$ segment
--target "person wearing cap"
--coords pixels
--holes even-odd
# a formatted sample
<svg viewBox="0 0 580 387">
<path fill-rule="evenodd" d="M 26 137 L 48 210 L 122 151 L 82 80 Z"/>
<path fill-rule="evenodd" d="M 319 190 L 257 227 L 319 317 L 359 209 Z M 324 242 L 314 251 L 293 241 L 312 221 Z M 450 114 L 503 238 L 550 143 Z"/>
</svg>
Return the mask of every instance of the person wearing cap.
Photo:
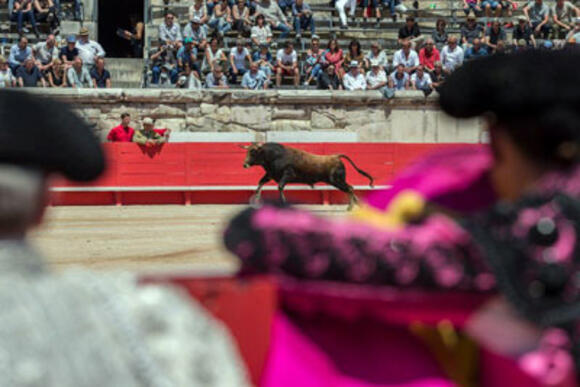
<svg viewBox="0 0 580 387">
<path fill-rule="evenodd" d="M 193 300 L 165 286 L 149 284 L 140 285 L 135 274 L 115 272 L 97 273 L 81 268 L 53 271 L 37 249 L 28 240 L 28 233 L 42 222 L 49 198 L 49 179 L 60 175 L 73 182 L 92 182 L 103 174 L 106 164 L 101 146 L 88 124 L 67 105 L 32 94 L 13 91 L 0 91 L 0 129 L 3 140 L 0 147 L 0 306 L 3 312 L 0 345 L 6 366 L 2 373 L 3 385 L 14 387 L 113 386 L 133 387 L 144 386 L 249 386 L 247 375 L 236 347 L 226 329 Z"/>
<path fill-rule="evenodd" d="M 434 63 L 440 60 L 440 54 L 439 50 L 435 46 L 433 39 L 429 36 L 425 41 L 425 45 L 419 52 L 419 63 L 424 66 L 424 69 L 428 72 L 434 71 Z"/>
<path fill-rule="evenodd" d="M 179 23 L 175 22 L 176 15 L 170 11 L 165 14 L 164 18 L 164 22 L 159 26 L 159 36 L 160 44 L 164 45 L 172 49 L 176 50 L 181 46 L 183 38 L 181 28 Z"/>
<path fill-rule="evenodd" d="M 240 35 L 246 36 L 250 33 L 252 22 L 250 19 L 250 11 L 248 6 L 246 6 L 246 0 L 237 0 L 236 5 L 232 7 L 233 29 L 239 32 Z"/>
<path fill-rule="evenodd" d="M 233 21 L 230 7 L 229 9 L 228 0 L 218 0 L 208 23 L 209 27 L 213 28 L 219 37 L 223 38 L 224 34 L 231 30 Z"/>
<path fill-rule="evenodd" d="M 396 67 L 401 63 L 404 67 L 406 73 L 412 73 L 420 63 L 418 55 L 416 51 L 411 48 L 411 42 L 408 40 L 404 40 L 401 44 L 402 48 L 400 50 L 396 51 L 393 57 L 393 66 Z"/>
<path fill-rule="evenodd" d="M 314 35 L 311 40 L 311 44 L 309 49 L 307 50 L 303 68 L 304 76 L 306 79 L 304 83 L 305 86 L 309 86 L 312 80 L 316 80 L 322 71 L 325 64 L 324 50 L 320 46 L 320 40 L 318 36 Z"/>
<path fill-rule="evenodd" d="M 543 37 L 543 39 L 548 39 L 551 29 L 551 27 L 549 23 L 550 9 L 542 0 L 531 0 L 527 5 L 523 7 L 522 11 L 527 19 L 535 37 Z"/>
<path fill-rule="evenodd" d="M 16 87 L 16 79 L 12 73 L 11 69 L 9 68 L 8 63 L 4 57 L 0 55 L 0 88 L 5 88 Z"/>
<path fill-rule="evenodd" d="M 190 23 L 185 26 L 183 30 L 184 43 L 188 38 L 192 40 L 197 52 L 204 52 L 207 46 L 207 27 L 201 24 L 201 19 L 196 16 L 190 21 Z"/>
<path fill-rule="evenodd" d="M 86 66 L 83 65 L 83 62 L 80 56 L 74 59 L 72 66 L 67 70 L 67 81 L 70 87 L 75 88 L 93 88 L 93 82 L 90 75 L 89 71 Z"/>
<path fill-rule="evenodd" d="M 471 14 L 467 16 L 466 22 L 461 28 L 461 43 L 464 50 L 474 43 L 473 42 L 474 38 L 482 39 L 484 30 L 483 26 L 477 22 L 475 15 Z"/>
<path fill-rule="evenodd" d="M 256 24 L 251 29 L 251 37 L 252 43 L 256 46 L 263 44 L 270 44 L 273 36 L 269 25 L 266 24 L 264 15 L 259 14 L 256 18 Z"/>
<path fill-rule="evenodd" d="M 264 90 L 268 88 L 269 81 L 266 75 L 263 71 L 259 70 L 259 65 L 255 62 L 250 63 L 250 69 L 244 75 L 242 79 L 241 84 L 242 88 L 248 90 Z"/>
<path fill-rule="evenodd" d="M 488 18 L 492 17 L 492 11 L 495 11 L 495 17 L 500 17 L 501 15 L 502 9 L 502 5 L 500 1 L 498 0 L 482 0 L 481 5 L 485 12 L 485 16 Z"/>
<path fill-rule="evenodd" d="M 131 115 L 126 112 L 121 114 L 120 118 L 122 122 L 117 126 L 110 130 L 107 136 L 107 141 L 112 142 L 132 142 L 134 137 L 135 131 L 130 125 L 131 121 Z"/>
<path fill-rule="evenodd" d="M 366 75 L 367 89 L 370 90 L 380 90 L 386 86 L 387 86 L 387 77 L 383 67 L 378 60 L 374 59 L 370 61 L 371 69 Z"/>
<path fill-rule="evenodd" d="M 405 25 L 400 28 L 398 32 L 398 43 L 402 45 L 404 41 L 409 41 L 413 47 L 420 46 L 423 40 L 419 26 L 416 22 L 414 16 L 408 15 L 406 18 Z"/>
<path fill-rule="evenodd" d="M 263 15 L 265 17 L 265 21 L 272 26 L 272 29 L 277 30 L 281 32 L 280 39 L 283 40 L 287 37 L 292 28 L 290 24 L 287 20 L 285 15 L 280 8 L 276 1 L 268 0 L 261 0 L 256 3 L 256 10 L 254 16 L 256 19 L 259 15 Z"/>
<path fill-rule="evenodd" d="M 276 57 L 276 86 L 280 88 L 282 80 L 282 75 L 293 76 L 293 82 L 295 87 L 298 87 L 300 79 L 300 75 L 298 65 L 297 54 L 291 41 L 287 41 L 284 47 L 278 50 Z"/>
<path fill-rule="evenodd" d="M 351 91 L 362 90 L 366 90 L 367 84 L 364 76 L 361 72 L 359 65 L 360 65 L 358 61 L 352 61 L 348 64 L 350 64 L 350 70 L 344 75 L 343 80 L 343 85 L 345 90 Z"/>
<path fill-rule="evenodd" d="M 255 51 L 252 57 L 253 63 L 257 63 L 261 71 L 263 71 L 266 76 L 269 83 L 270 83 L 273 74 L 275 69 L 272 54 L 270 53 L 268 44 L 260 44 L 259 49 Z"/>
<path fill-rule="evenodd" d="M 46 87 L 46 82 L 40 71 L 36 65 L 34 60 L 31 56 L 30 58 L 26 59 L 23 65 L 19 67 L 16 73 L 17 84 L 21 87 L 38 87 L 39 81 L 42 87 Z"/>
<path fill-rule="evenodd" d="M 567 42 L 568 42 L 572 39 L 574 39 L 575 43 L 578 44 L 580 43 L 580 17 L 576 17 L 578 18 L 575 18 L 575 25 L 574 29 L 570 31 L 566 37 Z"/>
<path fill-rule="evenodd" d="M 73 62 L 79 55 L 79 51 L 76 45 L 76 38 L 73 34 L 67 37 L 65 46 L 61 47 L 59 54 L 60 59 L 61 59 L 67 68 L 71 66 Z"/>
<path fill-rule="evenodd" d="M 168 140 L 170 131 L 168 130 L 165 131 L 165 135 L 161 135 L 158 130 L 154 130 L 154 120 L 146 116 L 142 121 L 143 129 L 136 131 L 133 137 L 132 141 L 140 145 L 150 147 L 163 144 Z"/>
<path fill-rule="evenodd" d="M 209 19 L 209 14 L 213 12 L 213 7 L 211 11 L 212 12 L 208 12 L 207 6 L 203 0 L 195 0 L 189 9 L 189 20 L 191 21 L 197 18 L 202 26 L 205 27 Z"/>
<path fill-rule="evenodd" d="M 33 56 L 32 48 L 28 45 L 28 40 L 25 36 L 21 36 L 16 44 L 12 45 L 8 59 L 9 65 L 14 74 L 16 74 L 17 69 L 24 64 L 25 60 Z"/>
<path fill-rule="evenodd" d="M 98 58 L 105 58 L 105 52 L 102 47 L 98 42 L 89 39 L 89 33 L 88 28 L 84 27 L 79 30 L 79 38 L 76 43 L 76 47 L 79 51 L 79 56 L 82 60 L 84 66 L 88 68 L 92 68 Z"/>
<path fill-rule="evenodd" d="M 190 68 L 199 74 L 199 69 L 196 64 L 198 52 L 193 39 L 189 37 L 184 39 L 184 44 L 177 52 L 177 61 L 178 71 L 183 71 L 185 64 L 189 64 Z"/>
<path fill-rule="evenodd" d="M 464 50 L 458 45 L 457 41 L 457 37 L 451 35 L 448 40 L 448 45 L 442 48 L 441 55 L 441 61 L 445 72 L 449 73 L 453 71 L 460 66 L 461 66 L 464 60 Z"/>
<path fill-rule="evenodd" d="M 512 38 L 513 42 L 517 42 L 520 40 L 524 40 L 527 45 L 536 46 L 536 41 L 533 33 L 531 28 L 528 23 L 526 16 L 520 15 L 517 20 L 518 23 L 513 30 L 512 34 Z"/>
<path fill-rule="evenodd" d="M 35 18 L 34 9 L 34 0 L 13 0 L 12 5 L 13 5 L 10 16 L 10 20 L 17 22 L 17 30 L 19 35 L 23 37 L 23 26 L 25 17 L 29 21 L 33 29 L 34 33 L 37 38 L 40 36 Z"/>
<path fill-rule="evenodd" d="M 292 5 L 292 14 L 294 22 L 294 29 L 296 33 L 296 39 L 300 41 L 302 34 L 302 30 L 310 30 L 311 36 L 315 35 L 315 21 L 313 17 L 313 13 L 309 5 L 302 0 L 296 0 Z"/>
<path fill-rule="evenodd" d="M 94 88 L 111 88 L 111 78 L 110 73 L 105 67 L 105 58 L 98 58 L 95 64 L 95 67 L 91 69 L 90 74 Z"/>
<path fill-rule="evenodd" d="M 488 55 L 488 51 L 487 51 L 486 47 L 481 44 L 481 40 L 479 38 L 475 38 L 473 41 L 471 46 L 466 49 L 464 54 L 464 58 L 466 61 L 469 60 L 477 59 Z"/>
<path fill-rule="evenodd" d="M 245 45 L 246 41 L 242 38 L 238 38 L 236 41 L 236 47 L 232 49 L 229 56 L 230 70 L 230 75 L 232 83 L 236 84 L 239 76 L 243 77 L 244 74 L 248 71 L 248 67 L 252 62 L 252 58 L 249 49 Z"/>
<path fill-rule="evenodd" d="M 505 42 L 507 38 L 505 30 L 501 25 L 500 20 L 496 18 L 492 20 L 492 25 L 486 28 L 485 36 L 483 41 L 489 49 L 490 53 L 496 52 L 495 51 L 499 42 Z"/>
<path fill-rule="evenodd" d="M 552 20 L 554 24 L 553 35 L 553 39 L 565 39 L 566 35 L 574 28 L 573 22 L 575 17 L 580 17 L 580 10 L 569 1 L 561 0 L 557 0 L 552 9 Z"/>
<path fill-rule="evenodd" d="M 369 62 L 376 61 L 382 69 L 387 69 L 388 65 L 388 60 L 387 53 L 381 49 L 379 42 L 373 41 L 371 44 L 370 50 L 367 52 L 366 57 Z"/>
</svg>

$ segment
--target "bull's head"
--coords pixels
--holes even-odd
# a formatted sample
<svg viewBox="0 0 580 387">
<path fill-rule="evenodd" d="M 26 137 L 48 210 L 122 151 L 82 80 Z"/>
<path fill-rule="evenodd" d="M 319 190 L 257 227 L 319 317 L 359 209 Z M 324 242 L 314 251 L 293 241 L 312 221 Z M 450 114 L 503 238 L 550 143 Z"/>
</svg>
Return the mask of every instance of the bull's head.
<svg viewBox="0 0 580 387">
<path fill-rule="evenodd" d="M 261 165 L 263 161 L 262 150 L 263 143 L 253 143 L 250 145 L 239 145 L 240 148 L 248 150 L 245 158 L 243 166 L 244 168 L 248 168 L 255 165 Z"/>
</svg>

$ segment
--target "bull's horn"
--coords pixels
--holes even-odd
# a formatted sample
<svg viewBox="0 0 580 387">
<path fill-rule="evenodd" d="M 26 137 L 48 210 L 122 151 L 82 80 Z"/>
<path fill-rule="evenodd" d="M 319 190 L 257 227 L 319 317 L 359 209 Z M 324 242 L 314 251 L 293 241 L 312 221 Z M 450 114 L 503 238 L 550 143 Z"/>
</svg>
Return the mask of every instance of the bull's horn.
<svg viewBox="0 0 580 387">
<path fill-rule="evenodd" d="M 246 150 L 251 146 L 247 145 L 243 145 L 239 144 L 238 147 L 239 147 Z"/>
</svg>

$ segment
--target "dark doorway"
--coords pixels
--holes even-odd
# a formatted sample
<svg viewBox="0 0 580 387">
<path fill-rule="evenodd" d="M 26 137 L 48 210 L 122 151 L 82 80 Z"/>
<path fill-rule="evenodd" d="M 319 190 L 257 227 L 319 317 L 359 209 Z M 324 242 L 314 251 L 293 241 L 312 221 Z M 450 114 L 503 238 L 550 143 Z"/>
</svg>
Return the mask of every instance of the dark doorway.
<svg viewBox="0 0 580 387">
<path fill-rule="evenodd" d="M 143 22 L 144 12 L 144 0 L 100 0 L 98 3 L 98 38 L 106 53 L 107 57 L 123 58 L 132 57 L 142 57 L 142 51 L 135 50 L 130 40 L 124 39 L 118 35 L 123 30 L 133 32 L 137 22 Z"/>
</svg>

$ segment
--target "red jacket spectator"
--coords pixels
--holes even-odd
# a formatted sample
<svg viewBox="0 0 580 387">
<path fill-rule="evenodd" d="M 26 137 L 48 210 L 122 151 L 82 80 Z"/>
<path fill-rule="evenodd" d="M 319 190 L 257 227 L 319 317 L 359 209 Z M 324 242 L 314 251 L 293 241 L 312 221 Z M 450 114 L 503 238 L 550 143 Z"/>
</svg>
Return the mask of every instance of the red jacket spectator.
<svg viewBox="0 0 580 387">
<path fill-rule="evenodd" d="M 113 142 L 132 142 L 133 137 L 136 130 L 128 126 L 124 128 L 122 124 L 118 126 L 113 128 L 109 133 L 106 140 Z"/>
<path fill-rule="evenodd" d="M 419 52 L 419 61 L 421 65 L 425 66 L 425 68 L 431 71 L 434 69 L 434 63 L 440 60 L 440 53 L 437 48 L 433 45 L 431 45 L 423 48 Z M 427 49 L 429 47 L 430 49 L 428 52 Z"/>
</svg>

